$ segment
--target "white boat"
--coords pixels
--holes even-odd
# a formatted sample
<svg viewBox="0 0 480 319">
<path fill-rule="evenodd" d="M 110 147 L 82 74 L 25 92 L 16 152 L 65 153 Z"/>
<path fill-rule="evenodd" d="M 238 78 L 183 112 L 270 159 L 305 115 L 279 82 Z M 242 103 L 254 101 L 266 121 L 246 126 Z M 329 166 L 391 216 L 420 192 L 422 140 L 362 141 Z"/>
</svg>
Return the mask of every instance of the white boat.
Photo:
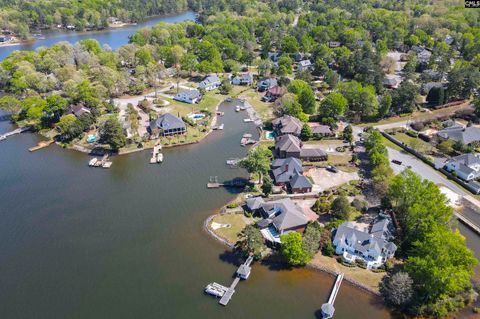
<svg viewBox="0 0 480 319">
<path fill-rule="evenodd" d="M 253 122 L 253 120 L 249 118 L 247 118 L 243 120 L 246 124 L 247 123 Z"/>
<path fill-rule="evenodd" d="M 244 105 L 242 105 L 241 107 L 240 105 L 240 110 L 245 110 L 248 108 Z"/>
<path fill-rule="evenodd" d="M 98 160 L 97 158 L 93 158 L 89 161 L 88 165 L 91 166 L 95 166 L 98 161 Z"/>
<path fill-rule="evenodd" d="M 247 138 L 251 138 L 252 136 L 252 134 L 246 133 L 245 134 L 244 133 L 242 137 Z"/>
<path fill-rule="evenodd" d="M 157 156 L 157 163 L 159 163 L 163 162 L 163 155 L 162 153 L 158 153 Z"/>
<path fill-rule="evenodd" d="M 219 130 L 223 130 L 224 128 L 224 124 L 223 123 L 219 125 L 218 128 Z"/>
<path fill-rule="evenodd" d="M 4 140 L 7 138 L 5 136 L 1 135 L 0 137 L 0 141 Z"/>
<path fill-rule="evenodd" d="M 238 112 L 240 111 L 240 106 L 237 105 L 235 108 L 235 111 Z"/>
<path fill-rule="evenodd" d="M 214 283 L 209 284 L 206 286 L 204 291 L 208 294 L 218 297 L 222 297 L 228 289 L 225 287 L 219 284 L 214 282 Z"/>
</svg>

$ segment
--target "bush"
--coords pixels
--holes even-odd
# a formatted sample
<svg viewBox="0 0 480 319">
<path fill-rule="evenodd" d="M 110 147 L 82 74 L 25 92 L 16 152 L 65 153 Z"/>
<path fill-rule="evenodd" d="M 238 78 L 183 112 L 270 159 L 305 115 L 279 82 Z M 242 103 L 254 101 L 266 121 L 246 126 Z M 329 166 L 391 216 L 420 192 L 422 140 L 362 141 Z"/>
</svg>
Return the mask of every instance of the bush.
<svg viewBox="0 0 480 319">
<path fill-rule="evenodd" d="M 227 208 L 233 209 L 231 208 L 236 208 L 240 205 L 238 203 L 234 202 L 232 203 L 227 204 Z"/>
<path fill-rule="evenodd" d="M 360 200 L 356 198 L 352 201 L 351 205 L 357 210 L 360 211 L 365 212 L 368 206 L 368 203 L 365 201 Z"/>
<path fill-rule="evenodd" d="M 356 265 L 361 268 L 366 269 L 367 267 L 367 265 L 363 260 L 357 259 L 356 258 L 355 263 Z"/>
<path fill-rule="evenodd" d="M 404 133 L 407 135 L 411 137 L 417 138 L 418 137 L 418 133 L 412 130 L 408 130 Z"/>
<path fill-rule="evenodd" d="M 335 151 L 336 150 L 338 152 L 345 152 L 345 147 L 341 146 L 340 147 L 336 147 Z"/>
</svg>

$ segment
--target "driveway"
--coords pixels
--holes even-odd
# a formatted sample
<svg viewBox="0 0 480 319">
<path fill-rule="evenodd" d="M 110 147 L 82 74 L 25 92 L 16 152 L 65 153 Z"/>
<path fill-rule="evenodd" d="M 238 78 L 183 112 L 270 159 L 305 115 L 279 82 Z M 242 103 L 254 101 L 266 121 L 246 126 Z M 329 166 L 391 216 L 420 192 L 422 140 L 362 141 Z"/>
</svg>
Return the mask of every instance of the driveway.
<svg viewBox="0 0 480 319">
<path fill-rule="evenodd" d="M 401 152 L 387 147 L 391 167 L 397 175 L 407 168 L 407 166 L 411 166 L 411 170 L 416 173 L 423 178 L 431 181 L 436 184 L 441 184 L 453 191 L 457 194 L 462 196 L 469 195 L 469 193 L 458 186 L 454 183 L 449 180 L 442 174 L 420 160 L 413 156 L 407 153 Z M 402 163 L 400 166 L 391 162 L 393 159 L 401 161 Z"/>
<path fill-rule="evenodd" d="M 376 128 L 381 131 L 385 131 L 386 129 L 399 128 L 403 128 L 408 129 L 408 124 L 412 121 L 408 121 L 403 121 L 386 124 L 373 126 Z"/>
</svg>

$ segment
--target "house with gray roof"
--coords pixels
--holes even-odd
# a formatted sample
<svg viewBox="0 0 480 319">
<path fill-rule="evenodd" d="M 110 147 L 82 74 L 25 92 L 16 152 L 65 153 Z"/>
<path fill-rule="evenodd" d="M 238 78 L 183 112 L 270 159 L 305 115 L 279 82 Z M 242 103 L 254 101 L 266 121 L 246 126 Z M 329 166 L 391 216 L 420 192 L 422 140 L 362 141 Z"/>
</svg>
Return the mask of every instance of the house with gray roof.
<svg viewBox="0 0 480 319">
<path fill-rule="evenodd" d="M 263 79 L 257 83 L 257 90 L 260 92 L 262 92 L 266 91 L 271 88 L 277 86 L 278 83 L 276 79 L 274 78 L 265 78 L 267 79 Z"/>
<path fill-rule="evenodd" d="M 169 113 L 166 113 L 161 116 L 155 120 L 151 121 L 149 129 L 152 136 L 167 136 L 180 134 L 184 134 L 186 131 L 186 126 L 184 122 L 181 118 L 175 116 Z"/>
<path fill-rule="evenodd" d="M 174 96 L 174 100 L 191 104 L 197 103 L 201 98 L 202 96 L 200 92 L 196 89 L 186 89 L 188 90 L 183 90 L 178 93 Z"/>
<path fill-rule="evenodd" d="M 298 71 L 302 71 L 309 70 L 314 67 L 310 60 L 306 59 L 307 60 L 303 60 L 298 63 Z"/>
<path fill-rule="evenodd" d="M 298 137 L 291 134 L 286 134 L 280 136 L 276 138 L 274 153 L 277 158 L 283 158 L 294 157 L 298 158 L 302 160 L 311 161 L 322 161 L 327 160 L 328 156 L 326 152 L 321 149 L 319 145 L 309 145 L 305 147 Z"/>
<path fill-rule="evenodd" d="M 280 235 L 290 232 L 295 231 L 303 233 L 307 224 L 308 224 L 309 220 L 305 215 L 302 208 L 296 204 L 290 198 L 286 198 L 277 200 L 264 202 L 258 212 L 264 219 L 256 224 L 261 230 L 263 236 L 270 241 L 280 243 Z"/>
<path fill-rule="evenodd" d="M 303 169 L 302 162 L 298 158 L 291 157 L 283 159 L 276 159 L 272 162 L 271 166 L 272 170 L 272 174 L 275 182 L 275 185 L 284 187 L 288 190 L 293 193 L 304 193 L 311 192 L 312 188 L 312 185 L 308 178 L 303 175 Z"/>
<path fill-rule="evenodd" d="M 231 83 L 235 85 L 245 85 L 247 86 L 252 85 L 253 81 L 253 76 L 251 73 L 247 72 L 236 76 L 233 79 L 232 77 Z"/>
<path fill-rule="evenodd" d="M 283 117 L 277 118 L 272 121 L 273 128 L 275 132 L 277 135 L 292 134 L 296 136 L 300 136 L 302 128 L 303 128 L 303 122 L 301 122 L 298 118 L 288 115 L 284 115 Z"/>
<path fill-rule="evenodd" d="M 208 75 L 199 85 L 199 89 L 203 89 L 207 91 L 209 91 L 213 90 L 217 88 L 221 85 L 221 81 L 219 77 L 216 75 Z"/>
<path fill-rule="evenodd" d="M 465 127 L 447 128 L 437 132 L 437 135 L 440 139 L 447 140 L 459 141 L 467 145 L 471 143 L 480 141 L 480 128 L 471 126 L 473 127 Z"/>
<path fill-rule="evenodd" d="M 313 136 L 318 138 L 322 137 L 335 136 L 335 134 L 328 125 L 323 125 L 319 123 L 314 122 L 311 122 L 307 123 L 311 129 Z"/>
<path fill-rule="evenodd" d="M 476 155 L 468 153 L 469 154 L 464 154 L 454 157 L 448 161 L 445 166 L 445 169 L 450 172 L 455 172 L 458 177 L 466 181 L 471 181 L 480 177 L 480 157 Z"/>
<path fill-rule="evenodd" d="M 391 241 L 392 237 L 391 232 L 391 223 L 389 219 L 381 219 L 372 225 L 369 232 L 367 228 L 362 230 L 355 227 L 355 224 L 351 222 L 346 222 L 340 225 L 335 231 L 333 241 L 336 255 L 342 255 L 345 261 L 352 263 L 359 259 L 363 261 L 367 264 L 367 269 L 376 268 L 383 265 L 386 260 L 393 257 L 397 248 L 395 244 Z"/>
</svg>

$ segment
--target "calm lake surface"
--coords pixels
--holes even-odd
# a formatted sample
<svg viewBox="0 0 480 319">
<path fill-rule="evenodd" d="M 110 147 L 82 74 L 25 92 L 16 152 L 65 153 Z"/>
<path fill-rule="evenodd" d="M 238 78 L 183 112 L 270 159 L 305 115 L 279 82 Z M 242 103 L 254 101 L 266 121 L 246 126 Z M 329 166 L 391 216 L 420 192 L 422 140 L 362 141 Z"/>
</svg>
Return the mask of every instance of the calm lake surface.
<svg viewBox="0 0 480 319">
<path fill-rule="evenodd" d="M 61 30 L 48 30 L 42 31 L 42 35 L 46 38 L 31 43 L 5 47 L 0 47 L 0 60 L 5 59 L 11 52 L 18 50 L 34 50 L 39 47 L 45 46 L 50 47 L 56 43 L 62 41 L 66 41 L 71 43 L 75 43 L 81 40 L 88 39 L 96 39 L 101 45 L 108 44 L 112 49 L 116 49 L 119 47 L 128 43 L 128 37 L 136 32 L 135 31 L 141 28 L 153 26 L 161 22 L 176 23 L 188 20 L 195 20 L 195 13 L 191 11 L 187 11 L 178 15 L 166 16 L 160 16 L 149 19 L 136 25 L 119 28 L 114 28 L 100 31 L 86 32 L 80 32 Z"/>
<path fill-rule="evenodd" d="M 3 318 L 277 318 L 315 318 L 327 297 L 335 279 L 323 273 L 307 270 L 275 270 L 255 263 L 251 278 L 238 284 L 237 291 L 227 308 L 220 306 L 214 298 L 203 294 L 204 285 L 214 281 L 228 285 L 236 268 L 235 260 L 225 247 L 214 240 L 203 230 L 203 221 L 236 195 L 225 190 L 207 190 L 205 185 L 211 175 L 216 175 L 223 180 L 245 175 L 244 171 L 226 168 L 226 158 L 244 156 L 247 150 L 238 144 L 244 132 L 257 134 L 253 125 L 243 123 L 244 112 L 236 113 L 231 106 L 225 108 L 226 114 L 219 121 L 226 124 L 224 131 L 214 132 L 199 144 L 164 150 L 165 162 L 160 165 L 148 165 L 149 151 L 114 158 L 111 170 L 87 167 L 89 156 L 54 146 L 32 153 L 26 150 L 38 142 L 39 137 L 29 133 L 14 136 L 0 143 L 0 306 Z M 336 301 L 336 318 L 390 318 L 388 311 L 372 296 L 344 282 Z M 0 122 L 0 132 L 8 131 L 12 126 L 6 122 Z"/>
</svg>

